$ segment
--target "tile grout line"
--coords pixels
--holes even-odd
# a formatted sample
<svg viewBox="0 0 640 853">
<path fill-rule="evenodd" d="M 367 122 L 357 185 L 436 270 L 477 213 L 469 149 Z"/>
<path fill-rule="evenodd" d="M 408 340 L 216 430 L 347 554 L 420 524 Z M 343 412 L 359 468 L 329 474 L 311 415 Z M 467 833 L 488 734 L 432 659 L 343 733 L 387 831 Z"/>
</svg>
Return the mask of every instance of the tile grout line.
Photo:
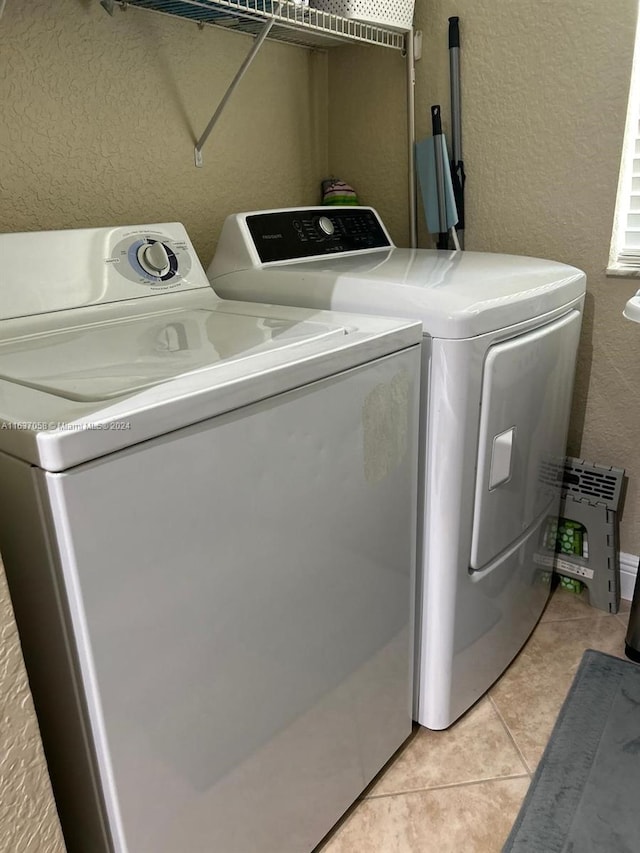
<svg viewBox="0 0 640 853">
<path fill-rule="evenodd" d="M 579 616 L 568 616 L 552 618 L 541 620 L 537 623 L 536 628 L 543 625 L 550 624 L 554 624 L 560 622 L 568 622 L 585 621 L 593 618 L 589 615 L 583 615 Z M 609 614 L 602 611 L 602 616 L 608 617 L 617 614 Z"/>
<path fill-rule="evenodd" d="M 552 624 L 560 622 L 570 622 L 583 621 L 603 618 L 604 619 L 616 618 L 621 615 L 620 611 L 615 614 L 600 610 L 596 608 L 592 608 L 596 613 L 587 613 L 583 615 L 579 615 L 561 616 L 549 618 L 541 618 L 534 628 L 534 631 L 541 626 L 548 624 Z"/>
<path fill-rule="evenodd" d="M 620 611 L 616 614 L 615 613 L 616 618 L 622 624 L 625 629 L 628 629 L 629 616 L 630 614 L 629 613 L 621 614 Z M 626 617 L 623 621 L 623 616 Z"/>
<path fill-rule="evenodd" d="M 609 614 L 604 611 L 592 612 L 596 609 L 587 604 L 588 609 L 581 615 L 567 615 L 548 618 L 541 617 L 521 651 L 525 649 L 531 639 L 537 631 L 547 625 L 551 625 L 561 623 L 568 623 L 581 622 L 613 616 L 619 622 L 620 611 L 616 614 Z M 509 739 L 512 743 L 529 777 L 532 778 L 534 771 L 530 766 L 523 752 L 519 746 L 516 740 L 491 693 L 487 692 L 487 696 L 496 712 Z"/>
<path fill-rule="evenodd" d="M 528 763 L 523 753 L 504 718 L 497 704 L 491 695 L 487 694 L 489 699 L 505 730 L 509 739 L 512 743 L 517 752 L 529 778 L 532 778 L 533 772 Z"/>
<path fill-rule="evenodd" d="M 391 792 L 376 794 L 369 794 L 360 801 L 365 802 L 369 800 L 387 798 L 417 793 L 427 793 L 433 791 L 446 790 L 461 787 L 467 787 L 489 783 L 496 782 L 508 781 L 516 779 L 530 779 L 530 775 L 527 771 L 526 773 L 491 777 L 480 779 L 436 785 L 428 787 L 412 788 Z"/>
</svg>

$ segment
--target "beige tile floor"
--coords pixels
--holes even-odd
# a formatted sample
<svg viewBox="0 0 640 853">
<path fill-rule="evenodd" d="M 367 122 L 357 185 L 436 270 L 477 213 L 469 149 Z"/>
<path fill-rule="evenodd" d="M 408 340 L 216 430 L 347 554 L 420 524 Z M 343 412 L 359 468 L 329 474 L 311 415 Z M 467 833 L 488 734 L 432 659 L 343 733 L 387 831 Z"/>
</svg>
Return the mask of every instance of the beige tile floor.
<svg viewBox="0 0 640 853">
<path fill-rule="evenodd" d="M 518 811 L 585 648 L 593 648 L 623 657 L 629 602 L 624 600 L 617 616 L 590 607 L 585 598 L 558 588 L 553 594 L 542 617 L 521 653 L 491 690 L 453 726 L 444 732 L 432 732 L 417 725 L 410 739 L 379 774 L 360 799 L 316 853 L 499 853 Z"/>
</svg>

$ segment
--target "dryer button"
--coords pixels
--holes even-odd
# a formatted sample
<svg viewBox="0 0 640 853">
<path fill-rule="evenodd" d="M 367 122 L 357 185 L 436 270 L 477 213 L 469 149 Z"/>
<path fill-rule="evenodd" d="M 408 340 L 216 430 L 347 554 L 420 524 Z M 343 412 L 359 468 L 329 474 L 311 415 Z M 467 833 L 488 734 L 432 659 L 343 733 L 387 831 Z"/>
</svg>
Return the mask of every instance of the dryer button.
<svg viewBox="0 0 640 853">
<path fill-rule="evenodd" d="M 318 225 L 320 229 L 324 234 L 331 237 L 334 233 L 335 228 L 333 223 L 329 217 L 325 216 L 321 216 L 318 220 Z"/>
</svg>

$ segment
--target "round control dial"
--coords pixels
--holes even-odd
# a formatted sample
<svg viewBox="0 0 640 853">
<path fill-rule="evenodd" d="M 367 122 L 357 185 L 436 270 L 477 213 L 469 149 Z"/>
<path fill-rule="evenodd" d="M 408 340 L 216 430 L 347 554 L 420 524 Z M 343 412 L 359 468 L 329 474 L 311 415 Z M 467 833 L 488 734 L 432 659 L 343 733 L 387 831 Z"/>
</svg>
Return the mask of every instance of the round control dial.
<svg viewBox="0 0 640 853">
<path fill-rule="evenodd" d="M 158 232 L 133 231 L 128 233 L 113 246 L 108 261 L 121 276 L 134 283 L 150 286 L 155 289 L 175 288 L 181 284 L 190 273 L 192 266 L 190 248 L 185 241 L 172 239 L 165 234 Z"/>
<path fill-rule="evenodd" d="M 161 277 L 170 271 L 170 261 L 167 248 L 162 242 L 144 243 L 138 250 L 137 255 L 138 261 L 143 270 L 154 276 Z"/>
<path fill-rule="evenodd" d="M 330 218 L 326 216 L 321 216 L 318 220 L 318 225 L 320 229 L 325 235 L 329 236 L 333 235 L 335 230 L 334 225 Z"/>
</svg>

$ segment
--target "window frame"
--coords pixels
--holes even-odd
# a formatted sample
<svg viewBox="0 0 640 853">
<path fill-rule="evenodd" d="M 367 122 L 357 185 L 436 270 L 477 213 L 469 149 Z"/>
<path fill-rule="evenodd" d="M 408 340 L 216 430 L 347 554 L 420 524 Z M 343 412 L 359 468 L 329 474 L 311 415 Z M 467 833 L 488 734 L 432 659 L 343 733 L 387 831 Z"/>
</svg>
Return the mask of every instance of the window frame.
<svg viewBox="0 0 640 853">
<path fill-rule="evenodd" d="M 636 213 L 640 220 L 640 15 L 639 13 L 636 29 L 635 43 L 623 144 L 608 265 L 606 270 L 607 276 L 616 276 L 640 278 L 640 224 L 638 228 L 638 245 L 634 247 L 626 246 L 626 235 L 629 225 L 628 220 L 629 214 Z M 632 200 L 635 196 L 639 201 L 638 210 L 632 209 Z M 636 177 L 638 189 L 633 189 L 633 178 Z M 634 175 L 634 159 L 636 163 L 636 171 Z"/>
</svg>

